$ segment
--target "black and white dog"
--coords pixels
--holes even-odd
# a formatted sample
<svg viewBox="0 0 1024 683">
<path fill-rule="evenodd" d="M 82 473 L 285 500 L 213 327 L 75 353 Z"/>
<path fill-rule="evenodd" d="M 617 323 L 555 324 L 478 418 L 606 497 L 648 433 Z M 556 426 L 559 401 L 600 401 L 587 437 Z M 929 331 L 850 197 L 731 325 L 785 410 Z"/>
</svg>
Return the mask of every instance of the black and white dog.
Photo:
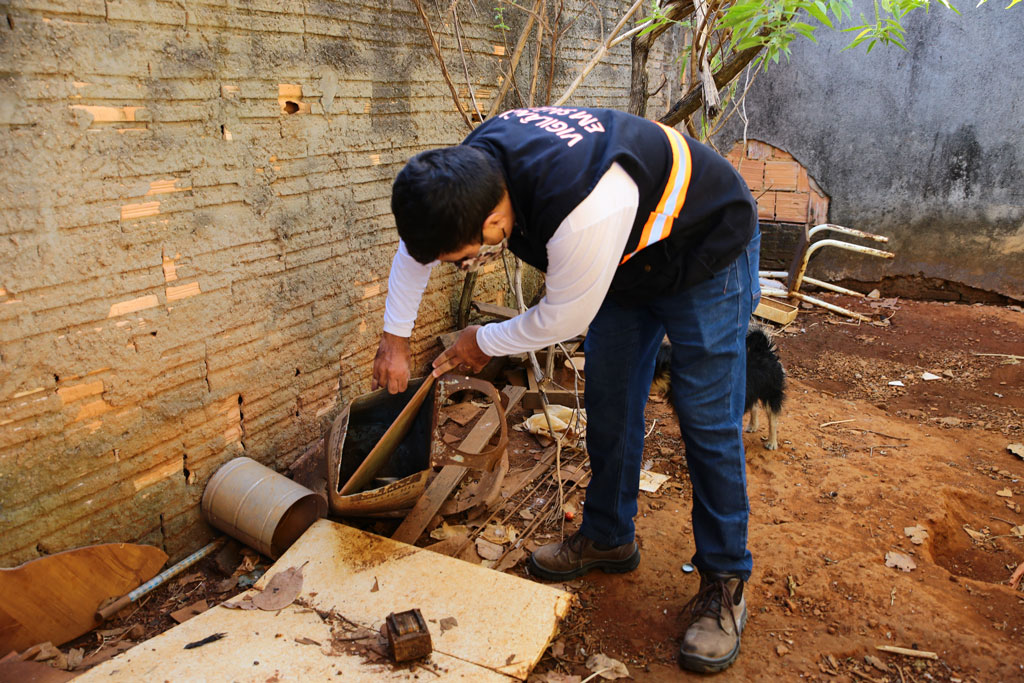
<svg viewBox="0 0 1024 683">
<path fill-rule="evenodd" d="M 776 346 L 765 328 L 752 323 L 746 338 L 746 391 L 744 411 L 751 414 L 746 432 L 756 432 L 759 428 L 757 404 L 763 406 L 768 416 L 769 434 L 763 448 L 774 451 L 778 446 L 778 424 L 785 395 L 785 372 L 781 364 Z M 662 343 L 657 356 L 655 374 L 651 389 L 652 393 L 664 399 L 668 397 L 671 383 L 670 363 L 671 359 L 671 343 L 666 339 Z"/>
</svg>

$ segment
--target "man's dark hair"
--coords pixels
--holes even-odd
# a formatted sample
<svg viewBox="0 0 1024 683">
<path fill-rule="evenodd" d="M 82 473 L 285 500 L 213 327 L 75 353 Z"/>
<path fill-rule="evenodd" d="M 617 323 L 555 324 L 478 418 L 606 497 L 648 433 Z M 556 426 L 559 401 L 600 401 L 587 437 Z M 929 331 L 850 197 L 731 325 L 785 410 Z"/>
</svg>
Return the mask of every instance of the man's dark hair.
<svg viewBox="0 0 1024 683">
<path fill-rule="evenodd" d="M 394 180 L 391 204 L 398 231 L 411 256 L 421 263 L 426 264 L 436 260 L 440 254 L 453 252 L 481 240 L 483 223 L 504 196 L 505 184 L 500 168 L 494 159 L 476 148 L 461 145 L 425 151 L 412 158 Z"/>
</svg>

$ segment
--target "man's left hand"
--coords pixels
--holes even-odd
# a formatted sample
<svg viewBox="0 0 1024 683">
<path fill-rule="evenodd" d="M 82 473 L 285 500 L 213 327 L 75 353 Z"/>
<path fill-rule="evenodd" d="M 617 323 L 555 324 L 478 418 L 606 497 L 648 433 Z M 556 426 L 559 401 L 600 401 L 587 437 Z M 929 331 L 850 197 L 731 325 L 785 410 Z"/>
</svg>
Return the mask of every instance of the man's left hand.
<svg viewBox="0 0 1024 683">
<path fill-rule="evenodd" d="M 436 358 L 433 363 L 433 376 L 438 377 L 447 372 L 463 366 L 469 369 L 470 373 L 479 372 L 492 358 L 482 352 L 476 340 L 476 335 L 481 326 L 473 325 L 464 329 L 459 335 L 455 343 Z"/>
</svg>

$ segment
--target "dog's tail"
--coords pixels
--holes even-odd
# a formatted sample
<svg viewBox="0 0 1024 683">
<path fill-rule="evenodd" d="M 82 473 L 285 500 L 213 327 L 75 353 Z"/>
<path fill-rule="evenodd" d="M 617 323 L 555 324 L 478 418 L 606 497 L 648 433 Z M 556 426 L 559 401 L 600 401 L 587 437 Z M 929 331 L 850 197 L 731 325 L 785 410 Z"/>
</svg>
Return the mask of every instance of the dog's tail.
<svg viewBox="0 0 1024 683">
<path fill-rule="evenodd" d="M 766 329 L 760 326 L 753 325 L 748 328 L 748 333 L 746 339 L 746 345 L 748 353 L 758 353 L 775 355 L 777 352 L 777 348 L 772 338 Z"/>
</svg>

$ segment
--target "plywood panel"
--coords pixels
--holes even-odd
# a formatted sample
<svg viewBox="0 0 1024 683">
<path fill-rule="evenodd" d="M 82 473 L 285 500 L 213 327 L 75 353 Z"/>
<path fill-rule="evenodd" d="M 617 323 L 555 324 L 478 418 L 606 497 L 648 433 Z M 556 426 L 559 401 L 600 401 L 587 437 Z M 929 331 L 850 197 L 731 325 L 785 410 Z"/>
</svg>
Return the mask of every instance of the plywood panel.
<svg viewBox="0 0 1024 683">
<path fill-rule="evenodd" d="M 328 680 L 340 675 L 344 681 L 421 680 L 508 681 L 525 678 L 539 659 L 569 607 L 571 596 L 563 591 L 320 519 L 278 560 L 256 587 L 263 588 L 275 574 L 291 567 L 303 566 L 303 588 L 297 602 L 278 612 L 213 608 L 88 672 L 79 679 L 85 681 L 187 680 L 265 681 L 277 674 L 278 680 Z M 377 631 L 389 613 L 419 608 L 431 630 L 434 652 L 422 665 L 437 675 L 432 677 L 415 666 L 396 667 L 349 654 L 334 655 L 326 644 L 330 639 L 330 624 L 318 614 L 332 613 L 362 627 Z M 224 639 L 187 651 L 183 646 L 215 633 L 227 633 Z M 310 639 L 326 645 L 302 645 L 295 639 Z M 440 621 L 450 617 L 452 626 L 441 632 Z"/>
<path fill-rule="evenodd" d="M 305 563 L 303 593 L 310 603 L 322 609 L 337 609 L 349 619 L 376 629 L 388 614 L 418 607 L 431 626 L 435 650 L 524 680 L 539 659 L 569 606 L 571 595 L 557 589 L 367 533 L 325 520 L 319 520 L 287 551 L 261 581 L 265 582 L 278 571 Z M 454 617 L 459 625 L 442 633 L 436 624 L 446 617 Z"/>
<path fill-rule="evenodd" d="M 268 680 L 287 681 L 320 681 L 335 680 L 374 683 L 378 681 L 472 681 L 508 683 L 513 679 L 436 652 L 418 666 L 395 667 L 387 662 L 367 662 L 358 654 L 330 654 L 331 626 L 312 610 L 294 604 L 278 612 L 232 610 L 221 607 L 213 608 L 87 672 L 75 679 L 82 682 L 99 681 L 114 683 L 144 681 L 238 681 L 263 683 Z M 183 646 L 216 633 L 225 633 L 223 639 L 186 651 Z"/>
</svg>

